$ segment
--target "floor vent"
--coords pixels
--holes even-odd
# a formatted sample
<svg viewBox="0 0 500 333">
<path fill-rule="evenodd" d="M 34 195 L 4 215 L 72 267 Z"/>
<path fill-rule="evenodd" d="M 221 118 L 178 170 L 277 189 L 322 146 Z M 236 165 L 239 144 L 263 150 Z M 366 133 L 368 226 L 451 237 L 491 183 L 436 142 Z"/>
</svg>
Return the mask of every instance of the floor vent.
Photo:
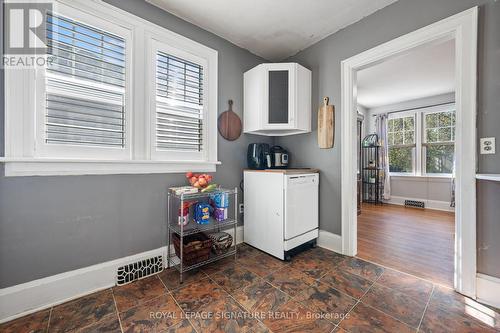
<svg viewBox="0 0 500 333">
<path fill-rule="evenodd" d="M 425 203 L 422 201 L 409 200 L 405 200 L 404 204 L 406 207 L 421 208 L 425 208 Z"/>
<path fill-rule="evenodd" d="M 117 285 L 123 285 L 146 277 L 160 272 L 163 270 L 163 255 L 153 257 L 149 258 L 125 265 L 118 268 L 117 273 Z"/>
</svg>

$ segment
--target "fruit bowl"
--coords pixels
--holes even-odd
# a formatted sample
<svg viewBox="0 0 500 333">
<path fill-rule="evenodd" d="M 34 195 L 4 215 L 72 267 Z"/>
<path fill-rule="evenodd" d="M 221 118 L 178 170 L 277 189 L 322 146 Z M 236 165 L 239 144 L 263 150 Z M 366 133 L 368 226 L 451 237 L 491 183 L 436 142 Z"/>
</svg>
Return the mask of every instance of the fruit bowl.
<svg viewBox="0 0 500 333">
<path fill-rule="evenodd" d="M 190 172 L 186 172 L 186 177 L 191 186 L 195 187 L 201 190 L 207 188 L 210 184 L 213 178 L 211 175 L 205 174 L 197 174 Z"/>
</svg>

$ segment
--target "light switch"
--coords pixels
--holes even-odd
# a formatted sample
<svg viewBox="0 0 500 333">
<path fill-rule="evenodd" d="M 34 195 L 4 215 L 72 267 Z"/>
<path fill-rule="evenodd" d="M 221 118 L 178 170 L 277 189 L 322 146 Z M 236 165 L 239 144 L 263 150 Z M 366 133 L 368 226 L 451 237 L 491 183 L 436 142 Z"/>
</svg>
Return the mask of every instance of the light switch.
<svg viewBox="0 0 500 333">
<path fill-rule="evenodd" d="M 480 138 L 480 154 L 495 154 L 495 137 L 491 137 L 489 138 Z"/>
</svg>

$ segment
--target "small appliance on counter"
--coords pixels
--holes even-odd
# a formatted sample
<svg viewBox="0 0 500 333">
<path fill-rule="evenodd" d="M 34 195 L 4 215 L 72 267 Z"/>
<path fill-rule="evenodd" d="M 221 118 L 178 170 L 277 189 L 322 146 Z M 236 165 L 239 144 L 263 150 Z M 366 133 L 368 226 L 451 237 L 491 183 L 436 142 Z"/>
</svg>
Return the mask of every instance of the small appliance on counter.
<svg viewBox="0 0 500 333">
<path fill-rule="evenodd" d="M 270 146 L 266 143 L 252 143 L 248 145 L 247 156 L 247 164 L 249 169 L 264 169 L 271 168 L 272 164 L 270 152 Z"/>
<path fill-rule="evenodd" d="M 271 168 L 278 169 L 283 169 L 288 168 L 289 162 L 289 155 L 288 151 L 280 146 L 274 146 L 270 148 L 271 160 L 272 164 Z"/>
</svg>

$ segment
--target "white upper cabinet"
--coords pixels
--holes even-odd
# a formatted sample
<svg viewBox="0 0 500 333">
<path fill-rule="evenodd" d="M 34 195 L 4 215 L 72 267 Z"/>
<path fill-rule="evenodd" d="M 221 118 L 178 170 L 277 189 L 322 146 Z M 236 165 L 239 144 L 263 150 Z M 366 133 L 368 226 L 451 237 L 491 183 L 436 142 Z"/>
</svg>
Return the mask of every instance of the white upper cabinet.
<svg viewBox="0 0 500 333">
<path fill-rule="evenodd" d="M 259 65 L 244 73 L 244 132 L 254 134 L 270 136 L 281 136 L 311 132 L 311 71 L 296 63 L 267 63 Z"/>
</svg>

